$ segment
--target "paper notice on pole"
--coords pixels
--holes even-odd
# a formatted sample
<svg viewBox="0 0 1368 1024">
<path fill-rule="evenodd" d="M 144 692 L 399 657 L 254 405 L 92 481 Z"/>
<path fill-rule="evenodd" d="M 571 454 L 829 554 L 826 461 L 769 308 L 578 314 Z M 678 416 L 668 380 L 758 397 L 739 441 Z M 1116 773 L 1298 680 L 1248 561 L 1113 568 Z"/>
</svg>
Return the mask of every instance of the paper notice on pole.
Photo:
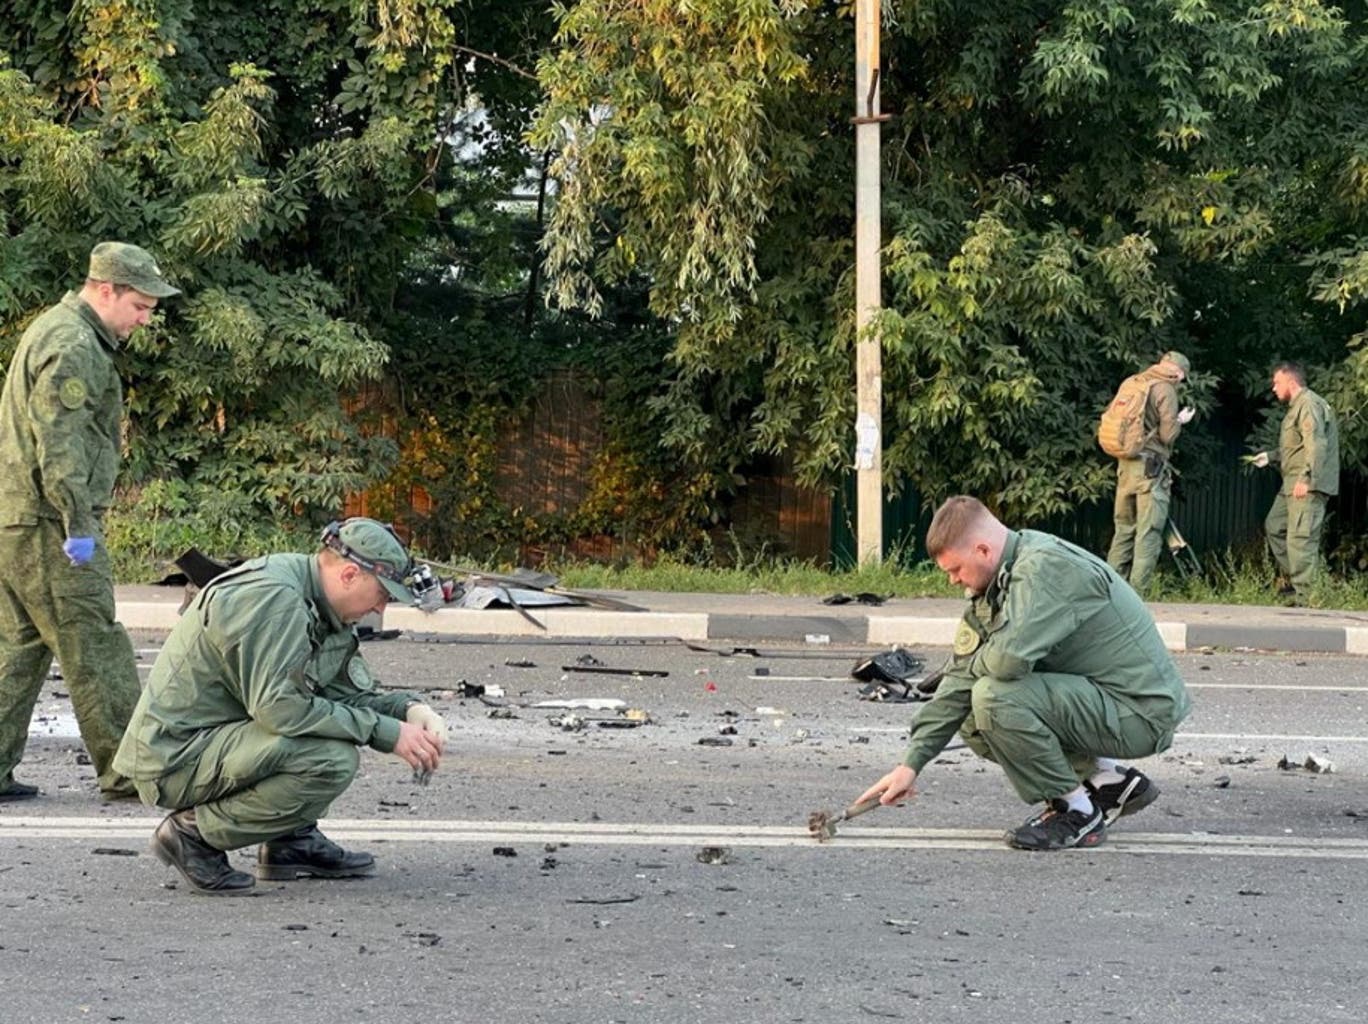
<svg viewBox="0 0 1368 1024">
<path fill-rule="evenodd" d="M 866 412 L 861 412 L 857 418 L 856 428 L 857 440 L 855 456 L 855 466 L 856 470 L 872 469 L 879 442 L 879 431 L 873 416 Z"/>
</svg>

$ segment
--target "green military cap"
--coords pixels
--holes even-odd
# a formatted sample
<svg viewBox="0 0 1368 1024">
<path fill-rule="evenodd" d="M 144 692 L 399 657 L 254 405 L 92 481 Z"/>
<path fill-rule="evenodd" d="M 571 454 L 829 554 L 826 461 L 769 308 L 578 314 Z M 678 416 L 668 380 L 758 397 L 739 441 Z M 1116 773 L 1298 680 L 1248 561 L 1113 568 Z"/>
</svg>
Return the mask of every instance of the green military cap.
<svg viewBox="0 0 1368 1024">
<path fill-rule="evenodd" d="M 1185 377 L 1190 373 L 1190 361 L 1185 355 L 1177 351 L 1169 351 L 1164 354 L 1161 361 L 1168 361 L 1175 365 L 1181 370 Z"/>
<path fill-rule="evenodd" d="M 415 596 L 410 584 L 412 561 L 406 549 L 391 527 L 369 518 L 355 517 L 341 522 L 335 522 L 326 527 L 322 536 L 322 543 L 378 577 L 392 598 L 407 603 L 414 603 Z"/>
<path fill-rule="evenodd" d="M 101 242 L 95 246 L 90 255 L 90 262 L 87 277 L 92 280 L 129 286 L 146 295 L 160 299 L 180 294 L 180 290 L 167 283 L 153 257 L 145 250 L 135 245 L 117 242 Z"/>
</svg>

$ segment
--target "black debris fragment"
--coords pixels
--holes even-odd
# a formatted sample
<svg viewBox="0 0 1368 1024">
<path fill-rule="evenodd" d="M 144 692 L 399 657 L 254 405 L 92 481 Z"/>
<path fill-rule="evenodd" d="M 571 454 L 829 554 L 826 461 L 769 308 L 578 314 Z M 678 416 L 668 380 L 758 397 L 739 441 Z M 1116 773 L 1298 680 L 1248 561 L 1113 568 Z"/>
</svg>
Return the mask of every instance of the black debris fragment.
<svg viewBox="0 0 1368 1024">
<path fill-rule="evenodd" d="M 497 846 L 493 848 L 492 853 L 494 856 L 510 858 L 517 857 L 517 852 L 515 848 L 506 846 Z"/>
<path fill-rule="evenodd" d="M 504 663 L 506 667 L 529 668 L 535 668 L 536 666 L 534 662 L 528 659 L 506 659 Z"/>
<path fill-rule="evenodd" d="M 124 848 L 106 847 L 98 847 L 91 850 L 92 855 L 120 856 L 131 857 L 139 856 L 136 850 Z"/>
<path fill-rule="evenodd" d="M 730 851 L 727 847 L 715 846 L 704 846 L 696 853 L 696 858 L 700 863 L 712 865 L 722 865 L 730 862 Z"/>
<path fill-rule="evenodd" d="M 697 745 L 716 747 L 729 747 L 733 745 L 733 740 L 724 736 L 708 736 L 700 738 Z"/>
</svg>

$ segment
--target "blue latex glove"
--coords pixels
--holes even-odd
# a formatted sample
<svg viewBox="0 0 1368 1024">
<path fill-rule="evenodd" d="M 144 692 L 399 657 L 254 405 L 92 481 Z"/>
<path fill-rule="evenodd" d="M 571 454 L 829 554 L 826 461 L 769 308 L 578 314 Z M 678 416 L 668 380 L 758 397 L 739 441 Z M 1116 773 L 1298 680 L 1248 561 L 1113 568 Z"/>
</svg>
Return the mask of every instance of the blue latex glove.
<svg viewBox="0 0 1368 1024">
<path fill-rule="evenodd" d="M 96 543 L 94 537 L 70 537 L 63 543 L 63 550 L 68 557 L 72 565 L 79 566 L 87 564 L 94 555 Z"/>
</svg>

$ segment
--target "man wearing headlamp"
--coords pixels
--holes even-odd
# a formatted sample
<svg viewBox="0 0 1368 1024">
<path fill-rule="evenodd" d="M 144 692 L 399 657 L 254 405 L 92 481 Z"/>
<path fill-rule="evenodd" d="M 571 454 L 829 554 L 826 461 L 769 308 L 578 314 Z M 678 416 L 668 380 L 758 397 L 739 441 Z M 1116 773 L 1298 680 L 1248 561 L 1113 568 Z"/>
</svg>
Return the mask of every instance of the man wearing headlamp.
<svg viewBox="0 0 1368 1024">
<path fill-rule="evenodd" d="M 227 850 L 259 843 L 257 876 L 266 879 L 370 875 L 375 867 L 371 854 L 346 851 L 323 836 L 316 823 L 356 776 L 361 745 L 398 755 L 423 779 L 439 767 L 446 737 L 445 721 L 415 694 L 379 690 L 358 648 L 354 624 L 394 600 L 422 606 L 433 581 L 417 567 L 392 529 L 372 519 L 354 518 L 328 526 L 316 555 L 277 554 L 255 559 L 221 575 L 199 592 L 171 633 L 152 670 L 114 761 L 118 770 L 133 780 L 143 802 L 172 810 L 152 837 L 152 853 L 182 874 L 194 891 L 214 896 L 249 893 L 256 880 L 228 865 Z"/>
</svg>

